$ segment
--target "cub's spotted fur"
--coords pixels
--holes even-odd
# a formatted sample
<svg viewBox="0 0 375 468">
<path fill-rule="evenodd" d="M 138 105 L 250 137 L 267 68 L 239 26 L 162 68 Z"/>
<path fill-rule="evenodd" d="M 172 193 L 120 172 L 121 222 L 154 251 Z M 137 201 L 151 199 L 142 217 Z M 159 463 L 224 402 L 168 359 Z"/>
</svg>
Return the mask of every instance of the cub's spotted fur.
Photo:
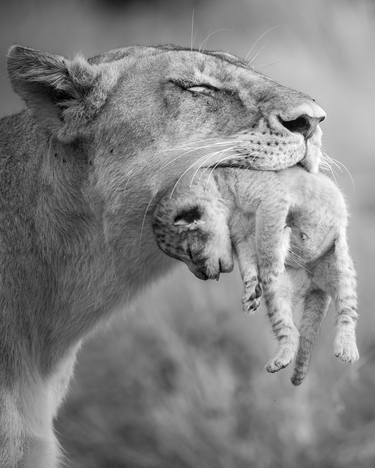
<svg viewBox="0 0 375 468">
<path fill-rule="evenodd" d="M 245 310 L 254 310 L 258 307 L 261 293 L 258 278 L 258 270 L 272 327 L 279 342 L 279 348 L 275 357 L 266 365 L 269 372 L 275 372 L 287 366 L 298 353 L 292 382 L 297 385 L 301 383 L 307 372 L 312 347 L 331 298 L 335 301 L 337 316 L 337 327 L 334 349 L 334 354 L 345 362 L 352 362 L 358 359 L 355 332 L 357 316 L 356 277 L 346 240 L 347 214 L 345 203 L 340 191 L 329 178 L 321 174 L 310 174 L 298 167 L 279 172 L 258 172 L 228 168 L 218 169 L 211 176 L 201 173 L 192 181 L 190 176 L 183 179 L 171 196 L 168 192 L 157 208 L 154 215 L 154 230 L 159 247 L 167 254 L 184 261 L 199 278 L 217 278 L 220 272 L 232 270 L 231 243 L 236 253 L 244 286 L 243 305 Z M 302 322 L 299 333 L 293 321 L 292 311 L 302 302 L 303 306 Z"/>
</svg>

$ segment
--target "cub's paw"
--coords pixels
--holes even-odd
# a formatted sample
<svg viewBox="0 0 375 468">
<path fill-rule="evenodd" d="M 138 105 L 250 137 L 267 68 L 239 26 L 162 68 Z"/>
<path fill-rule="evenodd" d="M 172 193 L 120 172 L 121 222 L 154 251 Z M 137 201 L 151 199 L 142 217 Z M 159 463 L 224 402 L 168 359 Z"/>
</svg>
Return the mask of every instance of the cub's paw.
<svg viewBox="0 0 375 468">
<path fill-rule="evenodd" d="M 266 368 L 267 372 L 272 373 L 278 372 L 280 370 L 288 366 L 294 357 L 294 353 L 290 346 L 282 346 L 279 350 L 276 356 L 268 361 Z"/>
<path fill-rule="evenodd" d="M 334 352 L 335 356 L 342 360 L 343 362 L 348 363 L 353 363 L 359 359 L 359 354 L 354 334 L 338 333 L 335 339 L 334 346 Z"/>
<path fill-rule="evenodd" d="M 245 313 L 254 313 L 258 308 L 260 304 L 262 293 L 262 288 L 260 283 L 258 277 L 255 276 L 249 280 L 244 280 L 244 289 L 242 297 L 242 308 Z"/>
</svg>

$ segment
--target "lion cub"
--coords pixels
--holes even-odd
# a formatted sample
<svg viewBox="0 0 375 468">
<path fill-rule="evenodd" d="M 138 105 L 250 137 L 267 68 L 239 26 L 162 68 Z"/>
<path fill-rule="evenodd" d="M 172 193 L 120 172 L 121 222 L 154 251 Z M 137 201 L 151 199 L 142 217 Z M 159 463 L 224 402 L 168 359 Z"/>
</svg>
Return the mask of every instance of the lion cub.
<svg viewBox="0 0 375 468">
<path fill-rule="evenodd" d="M 244 286 L 243 306 L 246 311 L 255 310 L 259 304 L 262 284 L 268 315 L 279 344 L 276 356 L 269 361 L 265 369 L 274 373 L 287 366 L 297 353 L 295 369 L 292 381 L 296 385 L 301 383 L 307 373 L 312 346 L 317 336 L 321 322 L 332 298 L 337 309 L 337 328 L 334 346 L 334 354 L 345 362 L 352 362 L 358 359 L 355 331 L 357 317 L 356 275 L 348 249 L 346 237 L 347 211 L 341 192 L 329 178 L 321 174 L 312 174 L 298 167 L 279 172 L 260 172 L 230 168 L 219 168 L 209 174 L 203 170 L 192 179 L 186 175 L 160 202 L 155 210 L 153 227 L 159 247 L 167 254 L 183 261 L 200 279 L 217 278 L 220 273 L 233 269 L 232 245 L 237 258 Z M 299 333 L 293 321 L 292 309 L 303 303 L 303 311 Z"/>
</svg>

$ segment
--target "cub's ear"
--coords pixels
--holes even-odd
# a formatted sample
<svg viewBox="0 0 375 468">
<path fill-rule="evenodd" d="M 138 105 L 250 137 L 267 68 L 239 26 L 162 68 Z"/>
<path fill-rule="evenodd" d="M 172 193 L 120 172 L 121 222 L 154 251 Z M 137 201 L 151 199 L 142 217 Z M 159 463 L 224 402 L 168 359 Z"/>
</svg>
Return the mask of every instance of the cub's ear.
<svg viewBox="0 0 375 468">
<path fill-rule="evenodd" d="M 104 103 L 107 95 L 107 86 L 100 86 L 102 71 L 99 66 L 89 64 L 84 58 L 79 56 L 71 61 L 61 56 L 44 53 L 36 50 L 19 46 L 13 46 L 9 51 L 7 59 L 8 72 L 13 88 L 22 98 L 41 125 L 49 130 L 63 141 L 71 141 L 78 135 L 95 115 Z"/>
</svg>

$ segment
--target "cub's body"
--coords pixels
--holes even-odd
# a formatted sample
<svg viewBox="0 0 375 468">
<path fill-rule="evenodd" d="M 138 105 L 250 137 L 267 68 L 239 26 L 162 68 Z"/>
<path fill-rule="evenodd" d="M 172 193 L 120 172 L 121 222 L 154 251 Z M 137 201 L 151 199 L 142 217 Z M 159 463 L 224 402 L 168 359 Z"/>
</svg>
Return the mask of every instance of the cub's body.
<svg viewBox="0 0 375 468">
<path fill-rule="evenodd" d="M 280 345 L 277 355 L 267 365 L 267 371 L 274 372 L 288 365 L 295 355 L 300 344 L 293 382 L 299 384 L 306 374 L 312 344 L 329 304 L 330 298 L 334 299 L 338 315 L 335 354 L 343 360 L 350 362 L 359 358 L 355 340 L 355 328 L 357 317 L 356 279 L 346 240 L 347 210 L 341 193 L 332 180 L 321 174 L 310 174 L 301 168 L 295 167 L 279 172 L 259 172 L 229 168 L 221 168 L 210 174 L 205 170 L 192 182 L 189 176 L 175 188 L 172 195 L 167 194 L 155 212 L 154 229 L 160 247 L 167 253 L 185 261 L 198 277 L 211 278 L 231 269 L 230 245 L 234 246 L 245 288 L 243 300 L 245 310 L 253 310 L 259 305 L 260 293 L 258 282 L 258 270 L 263 287 L 269 318 Z M 304 306 L 300 339 L 292 317 L 293 308 L 303 300 Z"/>
</svg>

